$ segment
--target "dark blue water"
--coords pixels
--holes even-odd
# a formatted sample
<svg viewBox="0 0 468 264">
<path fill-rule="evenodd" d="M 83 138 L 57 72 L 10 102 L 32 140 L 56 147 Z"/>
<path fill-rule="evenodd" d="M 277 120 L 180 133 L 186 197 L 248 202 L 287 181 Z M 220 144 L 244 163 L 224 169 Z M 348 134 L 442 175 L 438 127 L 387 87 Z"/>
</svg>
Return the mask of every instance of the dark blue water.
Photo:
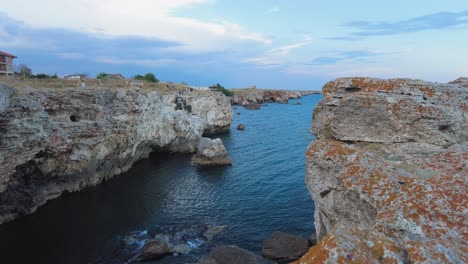
<svg viewBox="0 0 468 264">
<path fill-rule="evenodd" d="M 0 227 L 0 255 L 3 263 L 120 263 L 125 257 L 118 256 L 119 237 L 140 230 L 150 230 L 154 228 L 195 224 L 228 225 L 227 229 L 212 241 L 195 250 L 189 256 L 170 256 L 157 263 L 185 263 L 194 261 L 213 247 L 222 244 L 235 244 L 256 252 L 260 252 L 262 240 L 278 230 L 307 237 L 313 232 L 313 203 L 304 183 L 305 173 L 305 150 L 314 137 L 309 133 L 313 107 L 321 99 L 321 95 L 311 95 L 298 100 L 291 100 L 289 104 L 270 104 L 257 111 L 235 107 L 231 133 L 221 136 L 233 160 L 233 166 L 224 168 L 199 169 L 190 164 L 191 155 L 156 153 L 149 158 L 136 164 L 130 171 L 96 187 L 71 194 L 50 202 L 36 213 Z M 240 122 L 246 125 L 246 131 L 240 131 L 235 129 Z M 304 105 L 292 105 L 298 101 Z"/>
</svg>

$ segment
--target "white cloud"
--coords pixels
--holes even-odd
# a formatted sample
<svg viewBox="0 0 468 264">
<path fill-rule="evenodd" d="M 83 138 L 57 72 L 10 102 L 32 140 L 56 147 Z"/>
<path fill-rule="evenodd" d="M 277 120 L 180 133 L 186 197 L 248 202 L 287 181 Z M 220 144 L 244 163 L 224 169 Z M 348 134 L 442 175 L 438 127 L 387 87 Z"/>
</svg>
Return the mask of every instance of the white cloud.
<svg viewBox="0 0 468 264">
<path fill-rule="evenodd" d="M 132 1 L 124 0 L 52 0 L 32 1 L 28 2 L 28 8 L 24 8 L 24 3 L 17 1 L 0 0 L 3 12 L 16 19 L 20 20 L 33 27 L 50 28 L 62 28 L 91 33 L 103 37 L 126 36 L 137 36 L 179 42 L 182 51 L 198 52 L 215 51 L 223 50 L 228 46 L 247 41 L 263 44 L 271 44 L 270 40 L 258 33 L 251 32 L 236 23 L 222 23 L 206 22 L 195 19 L 179 17 L 174 15 L 174 11 L 180 8 L 186 8 L 202 4 L 212 4 L 214 0 L 136 0 Z"/>
<path fill-rule="evenodd" d="M 279 5 L 276 5 L 272 6 L 269 10 L 268 8 L 267 13 L 277 13 L 281 11 L 281 9 Z"/>
<path fill-rule="evenodd" d="M 153 67 L 169 65 L 178 63 L 178 61 L 173 59 L 124 59 L 113 57 L 101 56 L 99 56 L 94 59 L 97 62 L 106 64 L 117 65 L 127 65 L 131 64 L 136 65 L 148 67 Z"/>
<path fill-rule="evenodd" d="M 270 50 L 260 56 L 255 57 L 246 59 L 245 62 L 250 63 L 261 65 L 278 65 L 286 63 L 290 59 L 290 55 L 292 51 L 306 46 L 311 44 L 314 40 L 309 36 L 304 36 L 303 40 L 299 42 L 283 46 Z"/>
<path fill-rule="evenodd" d="M 66 59 L 80 59 L 84 58 L 84 55 L 79 53 L 69 52 L 63 52 L 61 53 L 60 53 L 55 54 L 61 58 Z"/>
</svg>

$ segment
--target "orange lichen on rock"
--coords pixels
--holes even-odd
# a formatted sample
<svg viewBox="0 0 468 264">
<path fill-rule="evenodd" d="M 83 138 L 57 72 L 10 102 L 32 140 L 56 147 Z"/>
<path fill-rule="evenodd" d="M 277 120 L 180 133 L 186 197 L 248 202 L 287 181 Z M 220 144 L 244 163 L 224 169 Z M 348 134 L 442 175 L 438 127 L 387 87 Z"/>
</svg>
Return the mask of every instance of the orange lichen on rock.
<svg viewBox="0 0 468 264">
<path fill-rule="evenodd" d="M 343 78 L 326 84 L 324 88 L 325 99 L 317 105 L 315 112 L 326 114 L 314 115 L 312 131 L 320 138 L 312 143 L 307 152 L 307 185 L 314 199 L 316 211 L 315 218 L 317 237 L 324 238 L 297 263 L 468 263 L 468 227 L 466 223 L 468 206 L 468 116 L 465 109 L 468 90 L 460 85 L 438 84 L 415 80 L 383 80 L 364 78 Z"/>
</svg>

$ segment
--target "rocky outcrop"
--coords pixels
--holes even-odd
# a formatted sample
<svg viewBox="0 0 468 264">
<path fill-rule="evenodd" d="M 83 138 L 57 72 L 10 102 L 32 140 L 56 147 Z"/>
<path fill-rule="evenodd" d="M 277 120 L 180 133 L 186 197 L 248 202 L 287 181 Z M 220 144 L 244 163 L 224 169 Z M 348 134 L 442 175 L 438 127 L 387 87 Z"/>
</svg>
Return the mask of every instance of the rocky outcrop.
<svg viewBox="0 0 468 264">
<path fill-rule="evenodd" d="M 452 84 L 455 84 L 463 86 L 467 88 L 468 88 L 468 78 L 466 77 L 462 77 L 458 78 L 458 79 L 448 83 Z"/>
<path fill-rule="evenodd" d="M 200 260 L 197 264 L 241 264 L 239 263 L 246 264 L 272 264 L 275 262 L 270 261 L 247 250 L 231 245 L 226 246 L 220 246 L 216 248 L 206 257 Z"/>
<path fill-rule="evenodd" d="M 273 90 L 251 89 L 244 89 L 240 90 L 233 90 L 234 94 L 231 99 L 231 103 L 235 105 L 241 105 L 249 109 L 259 109 L 261 104 L 265 102 L 287 103 L 289 99 L 297 99 L 302 97 L 302 96 L 319 93 L 314 91 L 301 91 L 279 90 Z"/>
<path fill-rule="evenodd" d="M 467 107 L 468 89 L 460 85 L 431 83 L 417 80 L 400 79 L 386 80 L 363 78 L 346 78 L 336 80 L 325 85 L 323 89 L 324 98 L 314 110 L 313 131 L 318 139 L 310 145 L 307 151 L 307 174 L 306 183 L 315 203 L 315 225 L 319 242 L 298 263 L 390 263 L 468 263 L 467 251 L 468 228 L 466 224 L 468 203 L 468 180 L 468 126 Z"/>
<path fill-rule="evenodd" d="M 192 96 L 186 100 L 193 106 L 192 114 L 185 111 L 176 111 L 173 105 L 165 103 L 164 97 L 155 91 L 128 89 L 17 89 L 0 84 L 0 223 L 12 220 L 22 215 L 31 213 L 50 199 L 58 197 L 65 191 L 72 192 L 96 184 L 128 170 L 134 162 L 147 157 L 154 150 L 174 152 L 194 152 L 205 131 L 218 131 L 228 123 L 232 113 L 228 99 L 224 97 L 209 98 L 209 95 Z"/>
<path fill-rule="evenodd" d="M 293 261 L 297 260 L 307 252 L 309 247 L 309 242 L 304 238 L 300 236 L 292 235 L 282 232 L 274 232 L 271 236 L 263 242 L 262 249 L 262 255 L 266 258 L 276 261 L 279 263 L 289 263 Z"/>
<path fill-rule="evenodd" d="M 206 93 L 190 92 L 182 95 L 170 94 L 164 96 L 164 101 L 176 109 L 183 109 L 192 114 L 201 118 L 204 128 L 204 135 L 210 135 L 229 131 L 233 115 L 229 99 L 220 93 Z"/>
<path fill-rule="evenodd" d="M 217 138 L 217 139 L 202 138 L 199 144 L 197 149 L 197 153 L 193 156 L 192 161 L 193 164 L 201 166 L 223 166 L 232 164 L 232 159 L 229 157 L 221 139 Z"/>
</svg>

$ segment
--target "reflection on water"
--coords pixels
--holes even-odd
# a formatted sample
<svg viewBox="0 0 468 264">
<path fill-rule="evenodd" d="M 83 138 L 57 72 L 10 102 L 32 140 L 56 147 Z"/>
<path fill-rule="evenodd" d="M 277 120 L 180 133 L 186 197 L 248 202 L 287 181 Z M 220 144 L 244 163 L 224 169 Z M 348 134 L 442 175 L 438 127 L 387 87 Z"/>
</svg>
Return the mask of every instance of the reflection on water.
<svg viewBox="0 0 468 264">
<path fill-rule="evenodd" d="M 251 111 L 236 107 L 232 126 L 231 133 L 221 136 L 233 160 L 233 165 L 229 167 L 200 169 L 190 164 L 191 155 L 156 153 L 149 158 L 136 164 L 130 171 L 96 187 L 71 194 L 50 202 L 36 213 L 0 227 L 0 251 L 6 263 L 122 263 L 116 256 L 121 237 L 136 231 L 151 230 L 159 227 L 199 225 L 226 225 L 230 227 L 212 241 L 199 247 L 190 256 L 170 256 L 157 263 L 184 263 L 194 261 L 212 247 L 221 244 L 235 244 L 253 251 L 260 251 L 261 241 L 275 231 L 279 230 L 308 237 L 313 230 L 313 205 L 304 183 L 305 171 L 305 151 L 313 136 L 309 133 L 312 110 L 321 96 L 315 95 L 299 99 L 304 105 L 291 105 L 297 100 L 292 100 L 289 105 L 271 104 L 258 111 Z M 246 131 L 240 131 L 235 129 L 240 122 L 246 125 Z"/>
</svg>

